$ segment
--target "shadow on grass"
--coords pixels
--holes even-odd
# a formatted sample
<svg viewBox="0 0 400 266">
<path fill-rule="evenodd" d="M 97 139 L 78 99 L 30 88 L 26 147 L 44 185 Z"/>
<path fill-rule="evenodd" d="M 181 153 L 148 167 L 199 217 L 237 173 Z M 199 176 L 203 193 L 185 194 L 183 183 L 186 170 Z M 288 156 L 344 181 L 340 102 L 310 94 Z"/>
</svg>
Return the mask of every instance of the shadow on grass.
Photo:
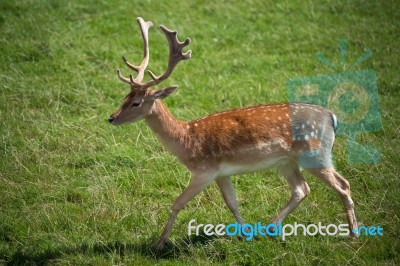
<svg viewBox="0 0 400 266">
<path fill-rule="evenodd" d="M 174 242 L 167 242 L 165 248 L 162 250 L 155 250 L 155 238 L 151 238 L 141 243 L 123 243 L 118 241 L 107 243 L 84 244 L 74 247 L 62 247 L 51 249 L 41 252 L 33 252 L 31 253 L 19 251 L 15 252 L 12 256 L 0 258 L 0 261 L 4 260 L 7 264 L 14 265 L 28 264 L 41 265 L 47 264 L 62 258 L 67 255 L 79 254 L 87 256 L 94 255 L 94 254 L 113 255 L 117 254 L 122 257 L 139 254 L 148 259 L 167 259 L 172 258 L 176 259 L 183 255 L 188 254 L 191 246 L 202 246 L 212 241 L 214 237 L 212 236 L 201 235 L 199 236 L 189 236 L 173 243 Z M 221 260 L 224 260 L 226 256 L 222 255 Z"/>
</svg>

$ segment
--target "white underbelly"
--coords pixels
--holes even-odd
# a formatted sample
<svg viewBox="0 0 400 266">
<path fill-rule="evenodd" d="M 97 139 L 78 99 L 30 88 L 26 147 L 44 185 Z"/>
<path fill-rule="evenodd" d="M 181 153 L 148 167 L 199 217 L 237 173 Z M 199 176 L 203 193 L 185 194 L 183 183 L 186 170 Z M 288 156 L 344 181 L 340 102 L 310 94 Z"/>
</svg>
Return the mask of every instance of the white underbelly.
<svg viewBox="0 0 400 266">
<path fill-rule="evenodd" d="M 233 163 L 223 162 L 220 164 L 219 171 L 219 176 L 228 176 L 255 172 L 263 170 L 270 168 L 275 165 L 281 160 L 288 157 L 274 157 L 276 158 L 271 158 L 267 159 L 267 160 L 249 163 Z"/>
</svg>

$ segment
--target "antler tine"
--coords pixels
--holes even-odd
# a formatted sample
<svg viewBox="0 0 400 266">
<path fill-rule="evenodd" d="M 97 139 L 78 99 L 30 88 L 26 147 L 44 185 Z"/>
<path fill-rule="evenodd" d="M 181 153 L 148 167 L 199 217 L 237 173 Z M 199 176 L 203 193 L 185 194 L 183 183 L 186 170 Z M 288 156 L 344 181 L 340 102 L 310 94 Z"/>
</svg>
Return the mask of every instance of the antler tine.
<svg viewBox="0 0 400 266">
<path fill-rule="evenodd" d="M 144 72 L 148 65 L 150 56 L 149 54 L 148 35 L 148 31 L 151 26 L 154 24 L 150 21 L 145 22 L 140 16 L 137 20 L 140 26 L 142 36 L 144 44 L 143 49 L 143 60 L 141 64 L 137 69 L 138 75 L 135 79 L 135 83 L 139 83 L 143 80 L 144 74 Z"/>
<path fill-rule="evenodd" d="M 192 51 L 182 52 L 183 48 L 190 44 L 190 38 L 186 38 L 184 42 L 180 42 L 177 37 L 177 32 L 169 30 L 169 29 L 162 25 L 160 27 L 166 37 L 169 44 L 169 60 L 167 68 L 165 72 L 161 75 L 157 76 L 150 71 L 148 71 L 152 79 L 153 80 L 143 83 L 142 82 L 144 76 L 145 70 L 148 65 L 149 61 L 148 29 L 154 24 L 150 21 L 145 22 L 142 18 L 138 17 L 137 20 L 140 26 L 141 31 L 144 44 L 143 54 L 144 54 L 142 63 L 138 66 L 136 66 L 128 62 L 125 57 L 122 57 L 125 64 L 131 69 L 139 73 L 135 79 L 131 74 L 128 79 L 122 75 L 119 69 L 117 71 L 118 76 L 120 80 L 131 85 L 132 86 L 141 90 L 144 90 L 150 87 L 158 84 L 169 77 L 178 63 L 183 60 L 190 59 Z"/>
<path fill-rule="evenodd" d="M 162 81 L 168 78 L 173 71 L 175 67 L 180 61 L 185 60 L 191 58 L 192 51 L 190 50 L 184 53 L 182 51 L 183 48 L 190 44 L 191 41 L 190 38 L 186 38 L 184 42 L 180 42 L 177 37 L 177 31 L 172 31 L 165 27 L 166 26 L 161 25 L 160 28 L 164 33 L 168 41 L 169 45 L 169 60 L 167 69 L 161 76 L 157 76 L 148 69 L 148 72 L 153 80 L 143 84 L 144 89 L 145 88 L 156 85 Z"/>
<path fill-rule="evenodd" d="M 117 74 L 120 80 L 126 83 L 131 84 L 131 83 L 130 79 L 126 78 L 127 77 L 122 76 L 120 69 L 117 69 Z"/>
<path fill-rule="evenodd" d="M 129 79 L 122 76 L 119 70 L 118 71 L 118 77 L 124 82 L 134 85 L 140 86 L 140 83 L 143 79 L 146 67 L 148 66 L 149 60 L 149 54 L 148 35 L 148 31 L 151 26 L 154 24 L 150 21 L 145 21 L 140 17 L 138 17 L 137 20 L 138 24 L 139 24 L 143 41 L 143 59 L 142 63 L 138 66 L 134 65 L 127 61 L 127 60 L 123 55 L 122 58 L 123 60 L 126 65 L 131 69 L 138 73 L 137 77 L 134 80 L 131 76 Z"/>
</svg>

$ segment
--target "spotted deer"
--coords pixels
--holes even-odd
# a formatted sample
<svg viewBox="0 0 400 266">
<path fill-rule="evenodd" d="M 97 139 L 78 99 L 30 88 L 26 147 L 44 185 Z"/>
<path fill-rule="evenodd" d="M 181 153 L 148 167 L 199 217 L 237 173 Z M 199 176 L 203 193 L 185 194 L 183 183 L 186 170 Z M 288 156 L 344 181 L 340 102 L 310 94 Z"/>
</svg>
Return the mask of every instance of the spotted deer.
<svg viewBox="0 0 400 266">
<path fill-rule="evenodd" d="M 349 182 L 334 169 L 331 158 L 337 122 L 336 116 L 330 111 L 319 106 L 301 103 L 269 104 L 236 109 L 209 115 L 190 122 L 181 121 L 172 115 L 162 100 L 176 90 L 177 85 L 155 90 L 151 89 L 169 77 L 178 63 L 191 57 L 191 51 L 181 51 L 191 42 L 188 37 L 183 43 L 178 40 L 176 31 L 172 31 L 161 25 L 161 29 L 169 43 L 169 59 L 167 69 L 162 75 L 157 76 L 148 70 L 151 80 L 143 82 L 146 68 L 149 62 L 148 30 L 153 24 L 138 17 L 144 48 L 143 62 L 137 67 L 122 57 L 127 67 L 138 73 L 135 78 L 131 73 L 128 78 L 123 76 L 118 68 L 117 72 L 119 79 L 130 85 L 131 90 L 125 98 L 121 107 L 109 117 L 108 121 L 115 126 L 130 122 L 135 122 L 143 119 L 159 138 L 163 146 L 178 158 L 192 174 L 192 178 L 188 186 L 175 201 L 172 206 L 172 211 L 156 247 L 163 248 L 170 234 L 174 222 L 179 212 L 185 205 L 215 180 L 229 209 L 240 224 L 245 224 L 240 213 L 234 189 L 229 176 L 263 170 L 275 166 L 283 175 L 287 181 L 291 190 L 291 197 L 288 202 L 271 222 L 275 224 L 284 220 L 311 191 L 299 169 L 303 168 L 337 192 L 344 206 L 351 234 L 357 225 L 350 189 Z"/>
</svg>

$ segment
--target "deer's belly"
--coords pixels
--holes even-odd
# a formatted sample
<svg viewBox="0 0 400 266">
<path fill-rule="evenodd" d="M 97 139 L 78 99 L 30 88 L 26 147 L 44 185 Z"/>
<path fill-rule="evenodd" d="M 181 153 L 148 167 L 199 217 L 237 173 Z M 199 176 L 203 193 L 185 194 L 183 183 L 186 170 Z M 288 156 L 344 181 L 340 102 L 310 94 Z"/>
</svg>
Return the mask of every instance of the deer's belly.
<svg viewBox="0 0 400 266">
<path fill-rule="evenodd" d="M 219 167 L 219 176 L 228 176 L 255 172 L 267 169 L 272 167 L 278 163 L 279 161 L 287 159 L 287 158 L 288 157 L 284 156 L 282 157 L 278 157 L 270 158 L 268 159 L 255 162 L 238 163 L 228 162 L 222 162 Z"/>
</svg>

